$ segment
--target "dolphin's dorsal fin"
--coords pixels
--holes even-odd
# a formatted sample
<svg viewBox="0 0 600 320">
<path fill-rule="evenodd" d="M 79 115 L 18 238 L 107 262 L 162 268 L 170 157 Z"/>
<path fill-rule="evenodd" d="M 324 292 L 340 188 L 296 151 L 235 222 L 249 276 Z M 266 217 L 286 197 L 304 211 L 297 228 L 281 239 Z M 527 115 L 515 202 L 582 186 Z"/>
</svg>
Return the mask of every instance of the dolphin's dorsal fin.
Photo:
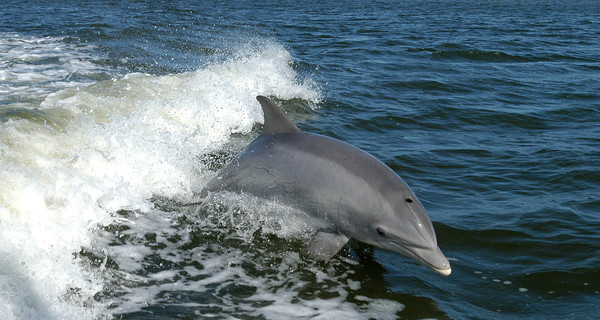
<svg viewBox="0 0 600 320">
<path fill-rule="evenodd" d="M 260 102 L 264 115 L 264 125 L 261 134 L 280 133 L 293 133 L 300 132 L 299 128 L 291 121 L 278 105 L 274 102 L 268 98 L 263 96 L 257 96 L 257 100 Z"/>
</svg>

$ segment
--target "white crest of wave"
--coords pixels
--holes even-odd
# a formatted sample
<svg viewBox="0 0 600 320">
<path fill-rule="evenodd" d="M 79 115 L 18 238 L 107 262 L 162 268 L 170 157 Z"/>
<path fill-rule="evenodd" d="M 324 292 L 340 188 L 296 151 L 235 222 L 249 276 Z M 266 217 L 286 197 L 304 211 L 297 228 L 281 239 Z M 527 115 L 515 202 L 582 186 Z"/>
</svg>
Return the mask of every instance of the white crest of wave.
<svg viewBox="0 0 600 320">
<path fill-rule="evenodd" d="M 292 59 L 288 51 L 278 44 L 266 43 L 261 46 L 243 48 L 231 58 L 193 72 L 162 76 L 131 74 L 119 79 L 99 82 L 90 86 L 68 88 L 50 95 L 41 103 L 39 112 L 44 119 L 9 119 L 0 124 L 0 287 L 0 319 L 89 319 L 103 314 L 104 306 L 93 298 L 104 286 L 102 277 L 79 260 L 76 253 L 92 243 L 98 226 L 110 224 L 115 218 L 113 212 L 123 209 L 145 212 L 152 210 L 151 197 L 162 197 L 184 201 L 193 197 L 208 177 L 199 161 L 200 156 L 218 150 L 230 140 L 231 133 L 249 133 L 254 123 L 263 121 L 259 105 L 254 96 L 260 94 L 286 99 L 299 98 L 317 103 L 320 98 L 317 87 L 308 81 L 301 82 L 291 66 Z"/>
</svg>

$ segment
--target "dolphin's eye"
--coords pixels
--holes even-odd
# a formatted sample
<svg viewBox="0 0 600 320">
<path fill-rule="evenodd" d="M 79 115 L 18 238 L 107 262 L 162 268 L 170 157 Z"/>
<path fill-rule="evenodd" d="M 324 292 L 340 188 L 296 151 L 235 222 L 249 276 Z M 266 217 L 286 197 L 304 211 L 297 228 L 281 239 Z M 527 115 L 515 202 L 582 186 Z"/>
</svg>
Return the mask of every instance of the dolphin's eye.
<svg viewBox="0 0 600 320">
<path fill-rule="evenodd" d="M 411 203 L 414 201 L 410 198 L 406 198 L 405 200 L 407 203 Z"/>
<path fill-rule="evenodd" d="M 386 234 L 383 229 L 379 228 L 377 228 L 376 231 L 380 236 L 385 237 L 386 235 Z"/>
</svg>

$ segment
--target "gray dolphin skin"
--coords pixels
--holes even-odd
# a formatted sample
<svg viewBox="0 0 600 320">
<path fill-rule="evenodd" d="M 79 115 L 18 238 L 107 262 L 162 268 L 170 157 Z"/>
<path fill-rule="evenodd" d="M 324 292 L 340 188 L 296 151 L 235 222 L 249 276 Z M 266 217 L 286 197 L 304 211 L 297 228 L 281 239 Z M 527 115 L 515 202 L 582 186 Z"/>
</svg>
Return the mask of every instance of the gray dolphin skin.
<svg viewBox="0 0 600 320">
<path fill-rule="evenodd" d="M 257 96 L 265 116 L 264 126 L 261 135 L 230 163 L 224 167 L 202 192 L 205 197 L 208 192 L 228 191 L 280 202 L 308 213 L 310 225 L 315 227 L 315 234 L 306 249 L 306 255 L 319 260 L 326 260 L 332 257 L 352 238 L 362 242 L 408 256 L 438 273 L 447 276 L 451 273 L 450 264 L 437 245 L 436 235 L 427 213 L 409 186 L 391 169 L 369 154 L 344 142 L 320 135 L 300 131 L 297 127 L 273 101 L 263 96 Z"/>
</svg>

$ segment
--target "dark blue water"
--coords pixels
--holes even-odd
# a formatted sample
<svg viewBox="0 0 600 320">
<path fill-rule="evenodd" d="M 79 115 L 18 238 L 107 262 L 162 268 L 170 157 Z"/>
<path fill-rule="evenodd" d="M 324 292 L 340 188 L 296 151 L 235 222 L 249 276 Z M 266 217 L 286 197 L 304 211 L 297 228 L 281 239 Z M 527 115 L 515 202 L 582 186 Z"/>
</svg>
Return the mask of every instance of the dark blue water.
<svg viewBox="0 0 600 320">
<path fill-rule="evenodd" d="M 0 117 L 0 159 L 2 163 L 0 209 L 0 300 L 6 319 L 87 317 L 133 319 L 253 318 L 498 319 L 588 319 L 600 316 L 600 4 L 595 1 L 357 1 L 345 2 L 245 1 L 109 2 L 20 2 L 0 4 Z M 440 248 L 452 262 L 453 274 L 444 278 L 400 255 L 353 243 L 331 262 L 317 263 L 300 256 L 303 236 L 264 216 L 286 209 L 233 199 L 223 205 L 198 205 L 195 194 L 211 175 L 257 134 L 262 120 L 254 95 L 267 94 L 279 100 L 301 129 L 337 138 L 372 153 L 400 174 L 418 195 L 434 223 Z M 81 275 L 69 280 L 60 275 L 65 269 Z"/>
</svg>

